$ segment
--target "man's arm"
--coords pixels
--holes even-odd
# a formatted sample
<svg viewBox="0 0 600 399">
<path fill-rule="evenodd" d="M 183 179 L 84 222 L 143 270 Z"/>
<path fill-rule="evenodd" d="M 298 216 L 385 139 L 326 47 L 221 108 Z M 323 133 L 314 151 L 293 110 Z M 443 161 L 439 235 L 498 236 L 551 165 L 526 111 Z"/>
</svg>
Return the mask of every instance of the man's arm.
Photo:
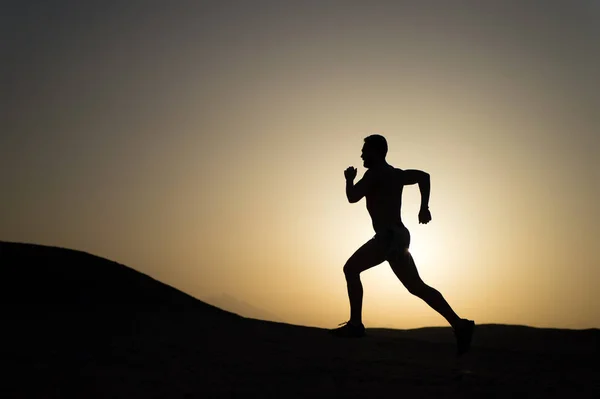
<svg viewBox="0 0 600 399">
<path fill-rule="evenodd" d="M 431 215 L 428 208 L 429 201 L 430 195 L 430 175 L 424 171 L 416 170 L 405 170 L 404 175 L 403 184 L 405 185 L 418 184 L 421 195 L 421 204 L 419 214 L 419 222 L 425 224 L 431 221 Z"/>
<path fill-rule="evenodd" d="M 355 186 L 354 181 L 355 175 L 346 176 L 346 194 L 347 198 L 350 203 L 356 203 L 366 195 L 369 191 L 371 187 L 372 181 L 372 175 L 368 169 L 362 178 Z"/>
</svg>

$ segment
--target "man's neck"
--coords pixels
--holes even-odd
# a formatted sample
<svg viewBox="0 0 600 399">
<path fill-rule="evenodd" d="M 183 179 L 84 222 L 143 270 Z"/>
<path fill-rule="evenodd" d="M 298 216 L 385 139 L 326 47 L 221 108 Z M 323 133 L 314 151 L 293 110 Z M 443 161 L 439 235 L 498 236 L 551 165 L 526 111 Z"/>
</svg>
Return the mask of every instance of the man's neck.
<svg viewBox="0 0 600 399">
<path fill-rule="evenodd" d="M 385 159 L 381 161 L 376 162 L 369 168 L 374 170 L 386 168 L 390 167 L 390 166 Z"/>
</svg>

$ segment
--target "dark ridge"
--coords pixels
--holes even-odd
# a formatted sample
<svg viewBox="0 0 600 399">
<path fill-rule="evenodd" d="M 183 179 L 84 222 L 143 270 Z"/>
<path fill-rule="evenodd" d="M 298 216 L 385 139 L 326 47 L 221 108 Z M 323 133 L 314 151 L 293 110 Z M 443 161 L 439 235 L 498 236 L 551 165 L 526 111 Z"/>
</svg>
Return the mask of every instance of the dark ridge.
<svg viewBox="0 0 600 399">
<path fill-rule="evenodd" d="M 85 310 L 120 307 L 134 307 L 139 311 L 170 310 L 194 310 L 221 316 L 231 315 L 218 308 L 200 301 L 174 288 L 126 266 L 85 252 L 62 248 L 21 243 L 0 242 L 0 279 L 1 283 L 0 298 L 2 303 L 23 306 L 47 307 L 64 310 Z"/>
<path fill-rule="evenodd" d="M 223 294 L 204 297 L 200 299 L 204 302 L 210 304 L 219 308 L 244 317 L 253 319 L 278 322 L 285 322 L 282 318 L 268 311 L 255 306 L 226 293 L 221 293 Z"/>
</svg>

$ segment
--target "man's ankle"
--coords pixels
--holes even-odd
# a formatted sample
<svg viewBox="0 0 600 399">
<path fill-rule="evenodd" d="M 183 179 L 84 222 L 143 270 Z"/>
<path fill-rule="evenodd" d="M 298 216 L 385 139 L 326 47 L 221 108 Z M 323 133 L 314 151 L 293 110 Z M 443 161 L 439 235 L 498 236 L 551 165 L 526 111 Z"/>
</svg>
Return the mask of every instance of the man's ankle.
<svg viewBox="0 0 600 399">
<path fill-rule="evenodd" d="M 454 330 L 461 327 L 463 325 L 464 321 L 464 319 L 457 317 L 453 322 L 451 325 Z"/>
</svg>

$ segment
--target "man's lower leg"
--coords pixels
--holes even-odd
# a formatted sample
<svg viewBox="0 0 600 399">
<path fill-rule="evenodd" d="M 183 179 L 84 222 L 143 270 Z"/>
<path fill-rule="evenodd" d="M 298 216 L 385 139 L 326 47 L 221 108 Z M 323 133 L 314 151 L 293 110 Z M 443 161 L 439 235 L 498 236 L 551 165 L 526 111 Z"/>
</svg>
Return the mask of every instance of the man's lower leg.
<svg viewBox="0 0 600 399">
<path fill-rule="evenodd" d="M 363 291 L 360 279 L 357 275 L 353 276 L 346 275 L 348 294 L 350 305 L 350 320 L 342 326 L 336 329 L 330 330 L 333 335 L 340 337 L 361 337 L 365 335 L 365 329 L 362 323 L 361 310 L 362 312 L 362 301 Z"/>
<path fill-rule="evenodd" d="M 348 294 L 350 305 L 350 322 L 353 324 L 358 325 L 362 324 L 362 310 L 363 288 L 359 276 L 354 276 L 348 277 L 347 275 L 347 286 Z"/>
<path fill-rule="evenodd" d="M 457 355 L 461 355 L 469 351 L 471 344 L 472 337 L 474 329 L 474 322 L 470 320 L 462 319 L 455 313 L 439 291 L 424 284 L 416 290 L 415 294 L 425 301 L 427 304 L 443 316 L 453 328 L 457 341 Z"/>
<path fill-rule="evenodd" d="M 444 298 L 440 292 L 433 288 L 424 284 L 424 286 L 417 291 L 416 295 L 422 299 L 431 307 L 444 317 L 453 328 L 456 328 L 461 319 L 453 310 Z"/>
</svg>

